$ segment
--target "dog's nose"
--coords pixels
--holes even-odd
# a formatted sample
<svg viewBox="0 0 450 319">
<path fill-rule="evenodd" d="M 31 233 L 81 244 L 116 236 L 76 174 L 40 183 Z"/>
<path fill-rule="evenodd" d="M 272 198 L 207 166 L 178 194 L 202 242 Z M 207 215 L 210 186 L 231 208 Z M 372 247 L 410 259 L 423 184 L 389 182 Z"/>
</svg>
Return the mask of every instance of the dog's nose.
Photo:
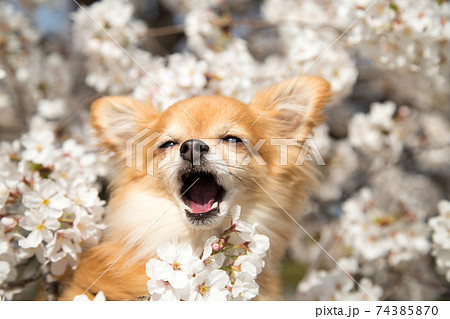
<svg viewBox="0 0 450 319">
<path fill-rule="evenodd" d="M 207 144 L 200 140 L 196 139 L 186 140 L 181 146 L 180 149 L 180 154 L 183 159 L 195 165 L 200 165 L 200 157 L 204 154 L 208 152 L 210 148 Z"/>
</svg>

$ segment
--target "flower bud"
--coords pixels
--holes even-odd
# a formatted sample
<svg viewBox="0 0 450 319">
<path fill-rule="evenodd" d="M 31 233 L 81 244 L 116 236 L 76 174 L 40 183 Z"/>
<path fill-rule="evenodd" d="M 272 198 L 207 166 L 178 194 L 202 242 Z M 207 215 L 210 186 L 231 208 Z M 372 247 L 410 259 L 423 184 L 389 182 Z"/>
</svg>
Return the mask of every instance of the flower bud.
<svg viewBox="0 0 450 319">
<path fill-rule="evenodd" d="M 17 220 L 13 218 L 9 217 L 4 217 L 1 219 L 1 223 L 7 228 L 11 228 L 10 229 L 14 228 L 17 224 Z"/>
</svg>

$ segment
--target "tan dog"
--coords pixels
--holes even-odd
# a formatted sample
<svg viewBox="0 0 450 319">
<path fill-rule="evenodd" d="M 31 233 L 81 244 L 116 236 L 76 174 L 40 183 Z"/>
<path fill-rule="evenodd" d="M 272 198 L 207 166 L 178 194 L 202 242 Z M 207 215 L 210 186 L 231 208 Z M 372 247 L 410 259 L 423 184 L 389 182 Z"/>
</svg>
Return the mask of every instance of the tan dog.
<svg viewBox="0 0 450 319">
<path fill-rule="evenodd" d="M 179 242 L 188 242 L 195 249 L 203 246 L 205 240 L 213 234 L 217 235 L 230 224 L 230 208 L 237 204 L 242 206 L 241 219 L 252 223 L 259 222 L 258 232 L 269 237 L 271 246 L 265 259 L 266 265 L 257 280 L 260 286 L 259 299 L 274 300 L 281 298 L 277 268 L 292 235 L 299 228 L 274 200 L 296 219 L 302 214 L 306 199 L 313 186 L 317 184 L 315 170 L 309 161 L 296 166 L 302 142 L 312 133 L 312 128 L 323 121 L 322 110 L 330 95 L 329 83 L 317 77 L 303 77 L 291 88 L 294 81 L 289 80 L 257 92 L 251 103 L 245 104 L 235 99 L 219 96 L 196 97 L 178 102 L 161 114 L 153 105 L 140 102 L 129 97 L 107 97 L 97 100 L 92 107 L 92 123 L 98 134 L 102 145 L 115 152 L 119 164 L 113 176 L 111 197 L 106 217 L 107 228 L 101 244 L 84 252 L 79 268 L 71 275 L 61 300 L 70 300 L 90 287 L 86 294 L 90 298 L 100 290 L 104 292 L 107 300 L 134 300 L 138 297 L 147 295 L 145 263 L 156 255 L 156 247 L 163 240 L 172 241 L 176 236 Z M 158 138 L 149 141 L 146 147 L 156 151 L 142 154 L 142 158 L 133 157 L 134 163 L 140 160 L 154 169 L 152 174 L 126 166 L 126 141 L 145 129 L 159 133 Z M 298 139 L 298 146 L 290 146 L 286 165 L 280 164 L 282 146 L 271 145 L 270 139 Z M 247 146 L 256 145 L 262 138 L 267 140 L 257 151 L 259 159 L 250 152 Z M 158 167 L 165 160 L 166 165 Z M 127 253 L 120 257 L 127 248 Z"/>
</svg>

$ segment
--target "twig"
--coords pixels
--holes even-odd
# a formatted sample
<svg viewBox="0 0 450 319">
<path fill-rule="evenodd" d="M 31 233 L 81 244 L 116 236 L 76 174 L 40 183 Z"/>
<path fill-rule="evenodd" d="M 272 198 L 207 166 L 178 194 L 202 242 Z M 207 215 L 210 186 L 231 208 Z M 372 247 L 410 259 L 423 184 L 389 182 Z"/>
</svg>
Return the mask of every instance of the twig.
<svg viewBox="0 0 450 319">
<path fill-rule="evenodd" d="M 185 25 L 172 25 L 170 26 L 161 27 L 155 28 L 149 28 L 147 32 L 147 35 L 151 37 L 158 37 L 182 33 L 184 32 Z"/>
<path fill-rule="evenodd" d="M 41 266 L 41 272 L 43 276 L 44 280 L 44 288 L 45 300 L 48 301 L 56 301 L 58 292 L 59 284 L 53 276 L 50 271 L 50 269 L 49 264 L 45 264 Z"/>
<path fill-rule="evenodd" d="M 136 301 L 150 301 L 151 297 L 152 296 L 148 295 L 146 296 L 141 296 L 136 299 Z"/>
<path fill-rule="evenodd" d="M 185 27 L 184 23 L 179 25 L 172 25 L 163 27 L 151 28 L 148 29 L 147 34 L 150 37 L 160 37 L 175 34 L 184 33 Z M 262 20 L 241 19 L 239 20 L 233 20 L 229 23 L 227 25 L 231 27 L 246 26 L 257 29 L 268 28 L 274 27 L 274 25 L 266 21 Z M 221 25 L 222 28 L 226 25 Z"/>
<path fill-rule="evenodd" d="M 15 288 L 22 288 L 26 285 L 30 283 L 32 283 L 36 281 L 40 278 L 40 274 L 38 271 L 34 276 L 17 282 L 14 282 L 4 283 L 0 285 L 0 289 L 3 290 L 11 290 Z"/>
</svg>

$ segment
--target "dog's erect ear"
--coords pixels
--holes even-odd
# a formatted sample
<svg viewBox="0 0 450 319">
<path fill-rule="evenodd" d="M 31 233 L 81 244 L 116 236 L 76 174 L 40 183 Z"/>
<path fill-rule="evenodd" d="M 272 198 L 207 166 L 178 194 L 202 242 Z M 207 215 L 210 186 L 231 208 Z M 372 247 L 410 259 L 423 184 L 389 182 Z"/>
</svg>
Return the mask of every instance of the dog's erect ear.
<svg viewBox="0 0 450 319">
<path fill-rule="evenodd" d="M 111 150 L 116 151 L 125 150 L 126 141 L 135 134 L 146 128 L 157 118 L 159 114 L 155 107 L 151 104 L 147 104 L 130 97 L 122 96 L 107 96 L 97 100 L 92 104 L 91 111 L 92 118 L 91 123 L 96 132 L 101 144 Z"/>
<path fill-rule="evenodd" d="M 323 108 L 330 98 L 331 95 L 329 82 L 321 78 L 313 76 L 305 76 L 298 79 L 289 79 L 265 89 L 257 91 L 250 104 L 254 109 L 258 117 L 269 117 L 278 128 L 280 136 L 292 138 L 303 139 L 309 135 L 314 127 L 324 121 L 324 117 L 322 113 Z"/>
</svg>

